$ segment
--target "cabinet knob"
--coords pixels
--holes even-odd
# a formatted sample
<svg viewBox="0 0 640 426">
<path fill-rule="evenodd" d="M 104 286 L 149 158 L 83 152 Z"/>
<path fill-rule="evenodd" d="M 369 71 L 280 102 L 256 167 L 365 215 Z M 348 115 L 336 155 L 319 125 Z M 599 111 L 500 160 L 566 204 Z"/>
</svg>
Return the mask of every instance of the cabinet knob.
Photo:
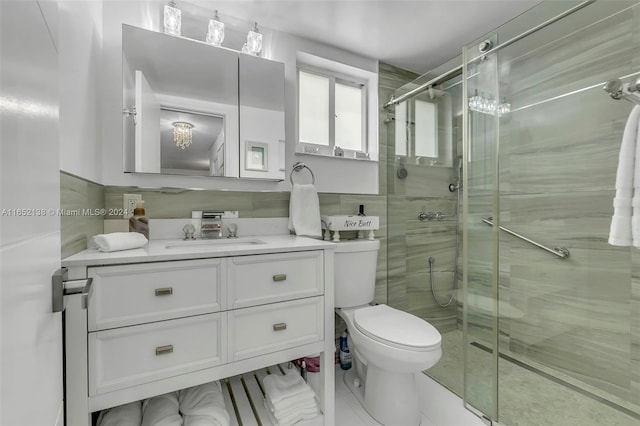
<svg viewBox="0 0 640 426">
<path fill-rule="evenodd" d="M 155 289 L 155 296 L 165 296 L 172 295 L 173 291 L 173 288 L 171 287 L 167 287 L 165 288 L 161 288 Z"/>
<path fill-rule="evenodd" d="M 276 331 L 281 331 L 286 330 L 287 326 L 286 323 L 278 323 L 273 325 L 273 330 Z"/>
<path fill-rule="evenodd" d="M 273 281 L 276 282 L 281 281 L 285 281 L 287 277 L 286 274 L 277 274 L 273 275 Z"/>
<path fill-rule="evenodd" d="M 156 347 L 155 351 L 156 355 L 157 356 L 162 355 L 169 354 L 173 352 L 173 345 L 166 345 L 164 346 Z"/>
</svg>

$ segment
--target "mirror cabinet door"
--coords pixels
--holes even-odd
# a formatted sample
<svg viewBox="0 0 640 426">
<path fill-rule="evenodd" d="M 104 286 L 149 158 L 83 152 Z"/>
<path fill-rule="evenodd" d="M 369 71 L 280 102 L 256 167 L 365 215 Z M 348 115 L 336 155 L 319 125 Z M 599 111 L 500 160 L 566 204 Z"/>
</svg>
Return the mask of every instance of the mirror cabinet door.
<svg viewBox="0 0 640 426">
<path fill-rule="evenodd" d="M 130 26 L 123 25 L 123 107 L 126 112 L 123 117 L 125 172 L 234 177 L 239 177 L 238 56 L 236 52 L 211 46 L 183 38 Z"/>
<path fill-rule="evenodd" d="M 285 129 L 284 64 L 262 58 L 241 54 L 239 58 L 240 128 L 240 177 L 277 180 L 283 180 L 285 176 Z"/>
</svg>

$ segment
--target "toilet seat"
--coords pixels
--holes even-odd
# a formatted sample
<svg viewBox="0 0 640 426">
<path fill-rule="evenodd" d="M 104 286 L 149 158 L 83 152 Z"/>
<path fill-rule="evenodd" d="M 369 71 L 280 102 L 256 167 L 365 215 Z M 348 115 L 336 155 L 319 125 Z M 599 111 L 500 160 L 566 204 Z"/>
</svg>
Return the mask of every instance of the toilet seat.
<svg viewBox="0 0 640 426">
<path fill-rule="evenodd" d="M 356 309 L 354 313 L 354 324 L 361 333 L 374 340 L 396 348 L 417 351 L 429 351 L 441 347 L 441 335 L 432 325 L 416 316 L 415 316 L 383 304 Z"/>
</svg>

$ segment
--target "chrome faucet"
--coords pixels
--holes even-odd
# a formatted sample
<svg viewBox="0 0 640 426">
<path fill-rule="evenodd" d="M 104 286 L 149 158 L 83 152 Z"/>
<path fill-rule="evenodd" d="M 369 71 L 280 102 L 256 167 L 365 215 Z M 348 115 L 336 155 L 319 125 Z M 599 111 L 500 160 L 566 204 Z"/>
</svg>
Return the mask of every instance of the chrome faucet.
<svg viewBox="0 0 640 426">
<path fill-rule="evenodd" d="M 206 239 L 213 239 L 222 237 L 222 220 L 223 212 L 213 211 L 202 211 L 201 228 L 201 238 Z"/>
</svg>

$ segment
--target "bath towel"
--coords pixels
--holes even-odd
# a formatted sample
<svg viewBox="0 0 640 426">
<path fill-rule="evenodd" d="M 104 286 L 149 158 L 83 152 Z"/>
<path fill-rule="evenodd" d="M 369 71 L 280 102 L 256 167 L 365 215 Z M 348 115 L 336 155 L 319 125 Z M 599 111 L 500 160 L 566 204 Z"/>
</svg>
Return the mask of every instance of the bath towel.
<svg viewBox="0 0 640 426">
<path fill-rule="evenodd" d="M 318 194 L 313 184 L 294 184 L 290 196 L 290 207 L 288 229 L 294 232 L 297 236 L 321 237 L 321 225 Z"/>
<path fill-rule="evenodd" d="M 148 243 L 147 238 L 141 234 L 136 232 L 113 232 L 115 233 L 101 234 L 97 235 L 92 238 L 88 245 L 91 248 L 96 248 L 102 252 L 107 252 L 118 251 L 137 248 L 141 247 Z"/>
<path fill-rule="evenodd" d="M 640 124 L 640 106 L 635 106 L 631 112 L 626 124 L 620 149 L 618 167 L 616 177 L 616 193 L 613 202 L 614 212 L 610 227 L 609 244 L 619 246 L 632 246 L 640 247 Z"/>
<path fill-rule="evenodd" d="M 97 423 L 98 426 L 140 426 L 142 419 L 142 406 L 140 401 L 135 402 L 123 405 L 104 410 L 100 413 Z"/>
<path fill-rule="evenodd" d="M 228 426 L 230 423 L 230 417 L 226 409 L 220 383 L 218 382 L 211 382 L 201 385 L 192 387 L 179 391 L 179 409 L 184 418 L 184 426 L 214 425 L 219 426 Z"/>
<path fill-rule="evenodd" d="M 268 375 L 263 379 L 263 383 L 265 395 L 269 398 L 272 403 L 277 403 L 287 398 L 293 397 L 301 393 L 307 392 L 313 394 L 309 387 L 300 375 L 297 369 L 288 369 L 285 375 L 280 375 L 272 374 Z"/>
<path fill-rule="evenodd" d="M 143 417 L 142 418 L 142 426 L 182 426 L 183 420 L 179 413 L 178 392 L 173 392 L 144 400 L 142 404 Z"/>
</svg>

